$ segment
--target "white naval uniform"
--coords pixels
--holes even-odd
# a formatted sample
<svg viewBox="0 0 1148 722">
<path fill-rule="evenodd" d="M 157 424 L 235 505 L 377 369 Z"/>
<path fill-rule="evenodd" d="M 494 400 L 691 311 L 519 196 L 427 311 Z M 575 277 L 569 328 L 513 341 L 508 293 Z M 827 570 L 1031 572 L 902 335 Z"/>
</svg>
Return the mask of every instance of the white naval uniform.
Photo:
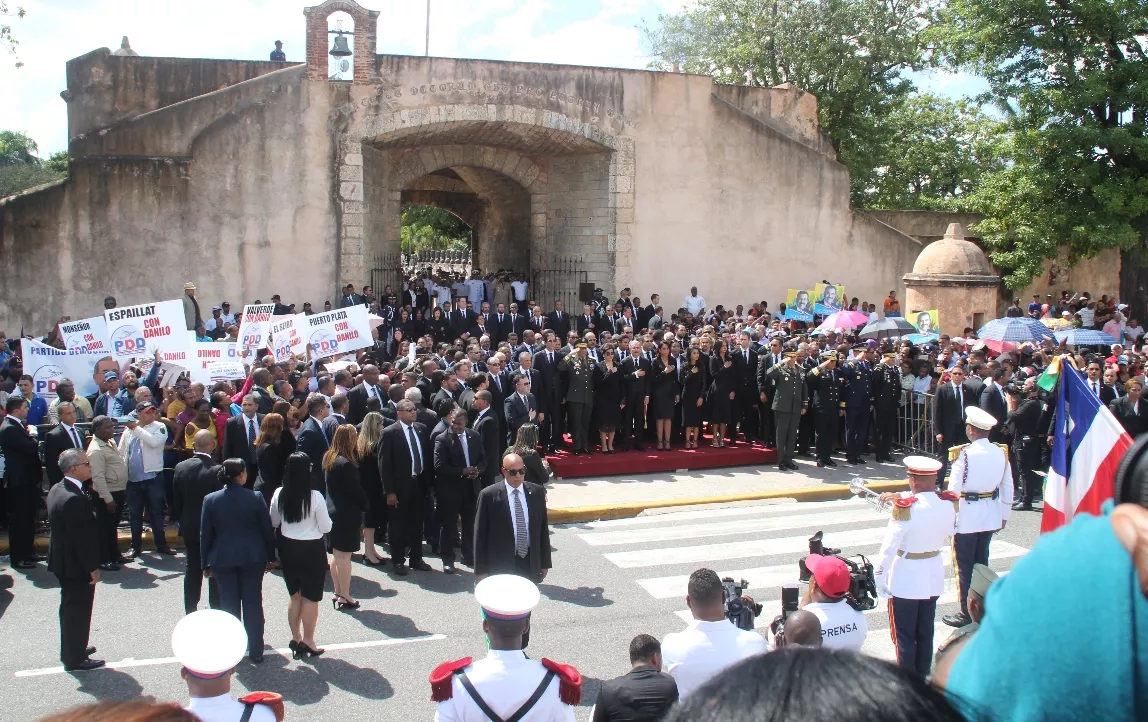
<svg viewBox="0 0 1148 722">
<path fill-rule="evenodd" d="M 957 526 L 957 532 L 961 534 L 999 530 L 1010 517 L 1013 500 L 1013 480 L 1008 456 L 1002 448 L 983 438 L 972 442 L 960 450 L 958 458 L 953 462 L 949 480 L 949 490 L 961 495 L 967 492 L 988 493 L 999 488 L 999 497 L 969 501 L 962 497 L 959 502 Z"/>
<path fill-rule="evenodd" d="M 909 559 L 898 555 L 898 551 L 909 552 L 929 552 L 941 550 L 949 536 L 955 532 L 955 514 L 952 502 L 940 498 L 933 490 L 916 494 L 916 500 L 910 508 L 910 519 L 904 520 L 890 519 L 877 560 L 875 573 L 878 589 L 884 588 L 891 596 L 904 599 L 927 599 L 941 596 L 944 588 L 944 560 L 940 554 L 924 559 Z M 909 496 L 909 492 L 903 492 L 902 497 Z"/>
<path fill-rule="evenodd" d="M 190 703 L 185 709 L 204 722 L 239 722 L 244 712 L 246 705 L 234 699 L 228 694 L 207 698 L 191 698 Z M 267 705 L 255 704 L 249 722 L 276 722 L 275 714 Z"/>
<path fill-rule="evenodd" d="M 490 709 L 504 719 L 509 718 L 531 697 L 547 672 L 546 668 L 539 661 L 528 659 L 522 650 L 489 650 L 486 658 L 472 663 L 464 669 L 466 676 Z M 456 674 L 451 678 L 452 694 L 450 699 L 437 703 L 435 717 L 436 722 L 489 722 L 489 718 L 480 709 L 460 681 L 460 675 Z M 559 697 L 560 678 L 556 675 L 540 699 L 521 720 L 525 722 L 574 722 L 573 706 L 563 703 Z"/>
</svg>

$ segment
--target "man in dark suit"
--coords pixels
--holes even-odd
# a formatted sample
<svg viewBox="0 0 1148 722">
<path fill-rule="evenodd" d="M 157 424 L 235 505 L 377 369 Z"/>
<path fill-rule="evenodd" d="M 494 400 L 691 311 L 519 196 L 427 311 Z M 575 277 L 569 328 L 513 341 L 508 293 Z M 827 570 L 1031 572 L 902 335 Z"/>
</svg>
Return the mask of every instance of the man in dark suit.
<svg viewBox="0 0 1148 722">
<path fill-rule="evenodd" d="M 366 406 L 368 398 L 378 398 L 380 406 L 385 406 L 387 401 L 386 392 L 379 384 L 380 374 L 378 367 L 372 364 L 367 364 L 362 368 L 363 381 L 349 390 L 347 394 L 348 402 L 347 422 L 356 425 L 361 423 L 367 412 Z"/>
<path fill-rule="evenodd" d="M 73 404 L 66 402 L 62 402 L 57 405 L 59 423 L 44 435 L 44 465 L 48 481 L 49 487 L 60 481 L 62 474 L 58 465 L 58 458 L 63 451 L 71 448 L 86 449 L 89 439 L 78 429 L 74 425 L 76 421 L 76 410 Z"/>
<path fill-rule="evenodd" d="M 216 578 L 219 584 L 220 608 L 241 620 L 247 633 L 249 658 L 255 663 L 262 662 L 264 651 L 264 618 L 262 594 L 263 577 L 272 567 L 275 551 L 275 537 L 267 506 L 261 493 L 246 488 L 237 481 L 244 475 L 240 470 L 222 488 L 204 497 L 199 536 L 205 575 Z"/>
<path fill-rule="evenodd" d="M 90 670 L 104 666 L 104 661 L 89 658 L 96 650 L 88 645 L 95 588 L 99 580 L 99 537 L 93 510 L 83 490 L 84 483 L 91 479 L 90 462 L 82 449 L 70 449 L 61 453 L 58 463 L 63 475 L 63 482 L 51 487 L 47 502 L 51 533 L 49 548 L 48 567 L 61 583 L 61 599 L 59 613 L 61 635 L 60 658 L 66 671 Z"/>
<path fill-rule="evenodd" d="M 522 313 L 511 310 L 507 314 L 504 326 L 500 324 L 500 331 L 503 336 L 503 340 L 508 340 L 510 333 L 516 334 L 517 338 L 521 339 L 527 327 L 527 319 Z M 512 309 L 515 305 L 516 304 L 512 304 Z"/>
<path fill-rule="evenodd" d="M 547 454 L 552 453 L 554 449 L 564 445 L 562 421 L 562 400 L 565 396 L 560 368 L 561 356 L 558 350 L 559 340 L 554 332 L 548 330 L 545 334 L 545 350 L 535 354 L 533 361 L 534 367 L 538 372 L 540 384 L 531 388 L 539 404 L 540 440 Z"/>
<path fill-rule="evenodd" d="M 1007 370 L 1000 368 L 992 368 L 986 364 L 982 365 L 983 383 L 978 394 L 977 405 L 997 419 L 997 423 L 990 432 L 989 440 L 993 443 L 999 443 L 1005 440 L 1003 430 L 1008 416 L 1007 399 L 1002 384 L 1007 376 Z"/>
<path fill-rule="evenodd" d="M 519 455 L 511 453 L 502 458 L 502 473 L 504 481 L 483 489 L 478 498 L 474 537 L 474 573 L 477 582 L 490 574 L 516 574 L 539 584 L 543 581 L 552 565 L 544 487 L 525 481 L 525 464 Z"/>
<path fill-rule="evenodd" d="M 337 393 L 331 397 L 331 412 L 326 418 L 322 420 L 322 428 L 326 439 L 330 442 L 339 426 L 345 424 L 347 421 L 348 400 L 345 394 Z"/>
<path fill-rule="evenodd" d="M 751 443 L 755 435 L 760 437 L 759 420 L 759 399 L 757 379 L 759 354 L 751 347 L 752 339 L 749 333 L 743 331 L 738 336 L 738 347 L 730 351 L 729 356 L 733 359 L 736 382 L 736 409 L 734 415 L 735 420 L 740 419 L 740 429 L 747 443 Z M 736 438 L 734 426 L 731 422 L 728 433 L 731 446 Z"/>
<path fill-rule="evenodd" d="M 588 330 L 597 334 L 597 314 L 595 313 L 591 304 L 584 304 L 582 315 L 576 318 L 576 328 L 581 338 Z"/>
<path fill-rule="evenodd" d="M 173 486 L 173 511 L 186 546 L 186 565 L 184 588 L 185 615 L 197 610 L 202 591 L 203 571 L 200 543 L 200 525 L 204 497 L 222 488 L 222 484 L 217 475 L 217 464 L 211 459 L 216 442 L 208 430 L 199 430 L 193 438 L 194 455 L 190 458 L 179 462 L 174 469 Z M 219 609 L 219 594 L 216 579 L 210 578 L 208 585 L 208 600 L 211 608 Z"/>
<path fill-rule="evenodd" d="M 244 460 L 247 470 L 247 485 L 250 489 L 258 475 L 255 445 L 262 423 L 264 415 L 257 413 L 258 403 L 254 395 L 249 393 L 244 396 L 241 405 L 242 413 L 225 421 L 222 458 L 240 458 Z"/>
<path fill-rule="evenodd" d="M 493 393 L 488 389 L 483 389 L 476 392 L 473 408 L 475 417 L 470 426 L 481 436 L 484 456 L 487 462 L 482 471 L 479 481 L 482 488 L 493 484 L 497 477 L 498 471 L 497 459 L 501 458 L 502 448 L 501 442 L 504 437 L 501 432 L 501 426 L 495 413 Z"/>
<path fill-rule="evenodd" d="M 385 428 L 381 434 L 376 454 L 381 478 L 389 510 L 389 529 L 395 573 L 402 576 L 408 574 L 408 566 L 404 563 L 409 546 L 410 568 L 427 571 L 432 568 L 422 559 L 422 529 L 427 490 L 433 487 L 434 477 L 433 453 L 430 448 L 429 433 L 425 426 L 418 422 L 415 404 L 405 398 L 396 405 L 397 422 Z"/>
<path fill-rule="evenodd" d="M 629 653 L 632 669 L 628 674 L 603 683 L 597 698 L 592 722 L 635 721 L 660 721 L 679 697 L 675 678 L 662 670 L 661 646 L 657 639 L 647 634 L 640 634 L 630 642 Z"/>
<path fill-rule="evenodd" d="M 348 284 L 344 287 L 342 296 L 339 301 L 338 308 L 345 308 L 363 304 L 364 297 L 355 293 L 353 284 Z"/>
<path fill-rule="evenodd" d="M 941 446 L 941 459 L 944 466 L 938 475 L 938 479 L 944 479 L 948 470 L 948 448 L 969 442 L 965 430 L 965 408 L 976 405 L 977 399 L 965 383 L 965 373 L 962 367 L 956 366 L 950 369 L 950 381 L 937 387 L 934 400 L 934 425 L 937 440 Z"/>
<path fill-rule="evenodd" d="M 506 398 L 504 402 L 504 412 L 507 420 L 508 438 L 508 445 L 514 443 L 519 429 L 522 425 L 528 422 L 535 422 L 537 415 L 537 402 L 531 391 L 530 377 L 528 373 L 520 372 L 514 376 L 515 392 Z"/>
<path fill-rule="evenodd" d="M 554 310 L 546 316 L 546 328 L 553 330 L 559 339 L 566 339 L 571 329 L 571 320 L 569 315 L 564 310 L 564 303 L 560 300 L 556 300 L 554 304 Z"/>
<path fill-rule="evenodd" d="M 491 339 L 491 347 L 494 348 L 506 340 L 507 336 L 511 329 L 511 318 L 504 303 L 498 303 L 495 308 L 490 314 L 487 324 Z"/>
<path fill-rule="evenodd" d="M 774 390 L 774 383 L 768 375 L 768 371 L 784 361 L 782 350 L 782 343 L 779 337 L 769 340 L 769 345 L 760 350 L 756 371 L 756 391 L 759 402 L 759 427 L 764 445 L 768 448 L 773 448 L 776 429 L 772 405 Z"/>
<path fill-rule="evenodd" d="M 622 423 L 618 433 L 618 443 L 624 451 L 632 448 L 642 451 L 643 423 L 645 408 L 649 400 L 648 380 L 650 372 L 650 361 L 642 354 L 641 343 L 635 340 L 630 342 L 628 355 L 621 361 L 619 368 L 622 375 L 622 392 L 625 405 L 622 410 Z"/>
<path fill-rule="evenodd" d="M 480 479 L 487 465 L 482 438 L 479 433 L 467 427 L 468 417 L 466 411 L 460 408 L 454 410 L 449 417 L 450 431 L 439 434 L 434 445 L 434 465 L 435 493 L 440 531 L 439 548 L 444 573 L 455 574 L 454 553 L 457 538 L 456 529 L 461 515 L 462 529 L 461 550 L 463 564 L 473 568 L 473 523 Z"/>
<path fill-rule="evenodd" d="M 487 374 L 488 378 L 487 391 L 492 395 L 489 403 L 490 413 L 497 419 L 499 447 L 495 458 L 500 457 L 502 451 L 505 447 L 507 426 L 505 415 L 504 402 L 507 395 L 514 392 L 508 376 L 503 369 L 502 359 L 498 356 L 493 356 L 487 360 L 488 370 Z"/>
<path fill-rule="evenodd" d="M 324 473 L 322 466 L 323 457 L 329 447 L 329 443 L 322 426 L 323 420 L 330 414 L 330 408 L 326 399 L 321 393 L 313 392 L 307 398 L 306 405 L 309 416 L 302 422 L 297 439 L 297 449 L 307 454 L 311 461 L 311 470 L 312 488 L 320 491 L 326 496 Z"/>
<path fill-rule="evenodd" d="M 21 397 L 13 395 L 6 402 L 6 416 L 0 426 L 0 446 L 5 458 L 5 482 L 8 498 L 10 553 L 12 567 L 19 569 L 34 569 L 38 560 L 34 550 L 34 540 L 36 521 L 41 495 L 41 481 L 42 467 L 36 440 L 27 432 L 26 421 L 29 410 L 28 402 Z"/>
<path fill-rule="evenodd" d="M 448 319 L 448 324 L 456 338 L 470 337 L 472 329 L 475 324 L 475 318 L 476 314 L 469 308 L 465 297 L 460 297 L 457 302 L 457 307 L 451 313 Z"/>
</svg>

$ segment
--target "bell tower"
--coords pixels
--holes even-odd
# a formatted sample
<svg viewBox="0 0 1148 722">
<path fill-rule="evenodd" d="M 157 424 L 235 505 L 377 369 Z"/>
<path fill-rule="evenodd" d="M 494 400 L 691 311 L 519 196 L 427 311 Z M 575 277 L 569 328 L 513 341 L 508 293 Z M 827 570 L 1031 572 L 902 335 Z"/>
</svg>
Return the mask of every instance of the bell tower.
<svg viewBox="0 0 1148 722">
<path fill-rule="evenodd" d="M 377 26 L 379 11 L 367 10 L 352 0 L 327 0 L 319 5 L 305 8 L 307 73 L 309 80 L 324 81 L 330 79 L 329 62 L 330 34 L 327 19 L 336 12 L 343 12 L 350 16 L 353 22 L 353 32 L 349 33 L 353 39 L 353 66 L 350 80 L 355 84 L 369 84 L 377 80 L 376 56 L 377 52 Z M 340 54 L 347 48 L 346 35 L 334 35 L 341 42 L 334 49 Z"/>
</svg>

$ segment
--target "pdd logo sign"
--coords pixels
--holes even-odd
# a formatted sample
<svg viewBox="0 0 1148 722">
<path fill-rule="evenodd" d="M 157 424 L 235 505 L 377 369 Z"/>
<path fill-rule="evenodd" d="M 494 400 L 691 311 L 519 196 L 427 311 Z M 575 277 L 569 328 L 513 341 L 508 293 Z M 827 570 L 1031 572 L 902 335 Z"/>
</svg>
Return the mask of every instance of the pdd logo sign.
<svg viewBox="0 0 1148 722">
<path fill-rule="evenodd" d="M 129 325 L 125 325 L 116 330 L 112 338 L 113 347 L 117 355 L 125 355 L 131 353 L 139 355 L 146 353 L 146 342 L 142 332 L 133 326 Z"/>
<path fill-rule="evenodd" d="M 34 392 L 37 396 L 52 397 L 56 397 L 59 380 L 65 376 L 63 369 L 54 365 L 47 365 L 39 368 L 33 376 Z"/>
<path fill-rule="evenodd" d="M 319 330 L 312 334 L 309 340 L 308 345 L 311 350 L 312 355 L 321 357 L 337 353 L 338 345 L 337 338 L 330 332 L 326 330 Z"/>
<path fill-rule="evenodd" d="M 262 344 L 262 328 L 258 326 L 247 330 L 242 337 L 240 346 L 245 349 L 255 347 Z"/>
</svg>

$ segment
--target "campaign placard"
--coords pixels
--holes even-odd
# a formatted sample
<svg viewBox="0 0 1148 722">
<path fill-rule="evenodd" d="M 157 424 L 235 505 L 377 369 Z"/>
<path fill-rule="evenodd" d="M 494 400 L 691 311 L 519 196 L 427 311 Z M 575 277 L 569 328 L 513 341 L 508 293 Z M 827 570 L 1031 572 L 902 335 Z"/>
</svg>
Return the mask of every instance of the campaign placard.
<svg viewBox="0 0 1148 722">
<path fill-rule="evenodd" d="M 366 307 L 359 305 L 332 311 L 303 317 L 302 326 L 308 352 L 312 358 L 324 358 L 349 352 L 373 345 L 373 341 Z"/>
<path fill-rule="evenodd" d="M 845 294 L 843 285 L 836 285 L 819 283 L 814 285 L 814 313 L 820 315 L 829 315 L 842 309 L 844 305 Z"/>
<path fill-rule="evenodd" d="M 910 314 L 910 321 L 917 328 L 919 333 L 925 334 L 928 333 L 939 334 L 940 330 L 939 319 L 939 309 L 921 311 Z"/>
<path fill-rule="evenodd" d="M 119 365 L 108 353 L 74 353 L 53 347 L 31 339 L 21 339 L 21 351 L 24 373 L 33 377 L 34 394 L 49 401 L 56 398 L 56 390 L 61 379 L 67 378 L 73 381 L 77 396 L 89 396 L 100 392 L 95 380 L 97 370 L 100 375 L 110 370 L 118 371 Z"/>
<path fill-rule="evenodd" d="M 256 350 L 269 346 L 269 335 L 275 304 L 249 304 L 244 306 L 241 323 L 238 334 L 238 342 L 242 357 L 253 355 Z"/>
<path fill-rule="evenodd" d="M 156 349 L 164 351 L 186 349 L 188 345 L 188 332 L 185 324 L 182 301 L 172 300 L 116 308 L 105 311 L 105 318 L 113 356 L 117 359 L 127 359 L 153 355 Z"/>
<path fill-rule="evenodd" d="M 296 315 L 276 317 L 270 325 L 271 349 L 276 362 L 279 363 L 291 360 L 294 356 L 306 353 L 306 345 L 302 335 L 302 325 L 307 317 L 305 313 Z"/>
<path fill-rule="evenodd" d="M 73 354 L 88 353 L 111 354 L 111 346 L 108 335 L 106 322 L 104 316 L 99 316 L 81 320 L 64 322 L 59 324 L 60 335 L 68 352 Z"/>
<path fill-rule="evenodd" d="M 811 298 L 811 294 L 808 290 L 802 289 L 788 289 L 786 305 L 785 318 L 789 320 L 794 320 L 808 322 L 813 322 L 813 314 Z"/>
<path fill-rule="evenodd" d="M 218 381 L 224 381 L 238 379 L 244 379 L 246 376 L 246 370 L 242 362 L 237 360 L 232 361 L 226 360 L 213 360 L 206 362 L 203 373 L 206 378 L 202 383 L 214 383 Z M 191 378 L 195 379 L 195 374 L 193 373 Z"/>
</svg>

